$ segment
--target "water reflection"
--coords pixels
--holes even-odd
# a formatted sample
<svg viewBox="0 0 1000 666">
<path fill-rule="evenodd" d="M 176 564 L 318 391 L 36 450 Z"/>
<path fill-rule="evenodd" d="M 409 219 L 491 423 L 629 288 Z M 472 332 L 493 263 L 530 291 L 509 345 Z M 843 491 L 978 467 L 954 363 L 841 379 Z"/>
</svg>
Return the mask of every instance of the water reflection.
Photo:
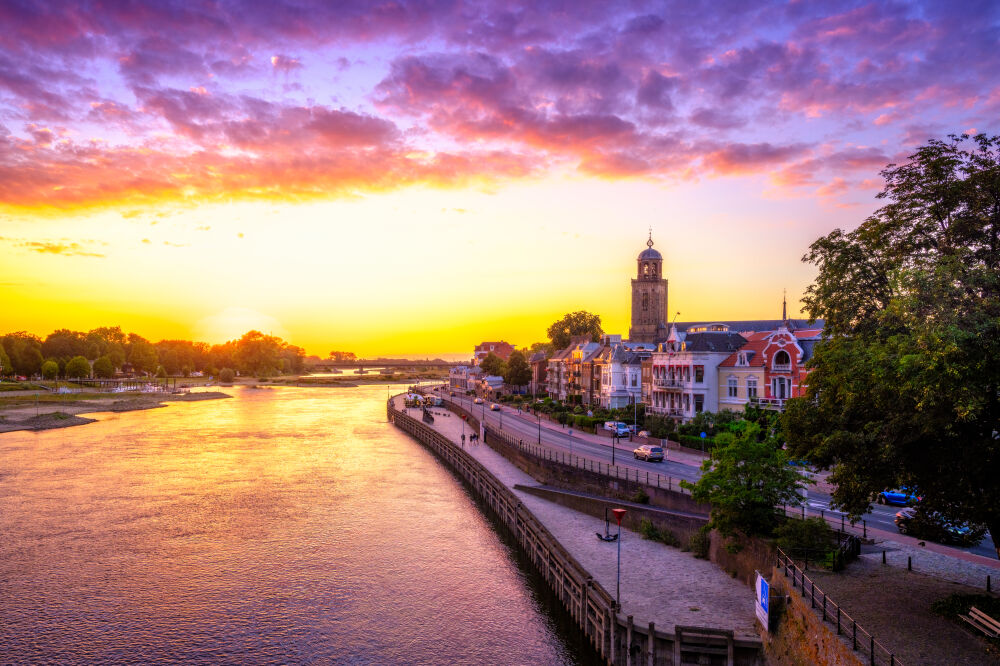
<svg viewBox="0 0 1000 666">
<path fill-rule="evenodd" d="M 540 606 L 537 590 L 459 484 L 428 452 L 384 421 L 385 386 L 350 388 L 231 389 L 234 399 L 185 404 L 144 412 L 99 415 L 100 423 L 61 430 L 0 435 L 0 655 L 0 662 L 121 663 L 148 662 L 219 663 L 340 662 L 365 663 L 572 663 L 589 658 Z"/>
</svg>

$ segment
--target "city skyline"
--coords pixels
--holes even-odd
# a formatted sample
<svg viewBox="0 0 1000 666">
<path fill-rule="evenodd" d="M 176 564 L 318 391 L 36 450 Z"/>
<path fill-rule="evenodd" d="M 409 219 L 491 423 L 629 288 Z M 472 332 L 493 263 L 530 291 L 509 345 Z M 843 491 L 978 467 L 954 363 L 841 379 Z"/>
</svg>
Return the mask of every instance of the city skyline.
<svg viewBox="0 0 1000 666">
<path fill-rule="evenodd" d="M 777 318 L 786 287 L 790 316 L 801 316 L 799 298 L 816 271 L 799 261 L 812 241 L 837 227 L 853 229 L 878 206 L 882 167 L 902 161 L 925 141 L 952 133 L 995 133 L 1000 104 L 997 6 L 983 2 L 974 25 L 949 7 L 932 3 L 711 5 L 711 11 L 687 5 L 553 3 L 547 6 L 476 3 L 396 3 L 368 12 L 366 4 L 250 6 L 153 3 L 73 9 L 40 2 L 0 10 L 8 30 L 0 40 L 0 287 L 0 332 L 27 330 L 42 336 L 55 329 L 117 325 L 151 339 L 180 338 L 219 343 L 253 329 L 271 333 L 322 357 L 333 348 L 368 354 L 450 356 L 483 340 L 502 338 L 520 346 L 545 339 L 545 328 L 564 313 L 584 309 L 600 315 L 606 332 L 628 331 L 630 280 L 650 227 L 670 285 L 670 309 L 686 320 Z"/>
</svg>

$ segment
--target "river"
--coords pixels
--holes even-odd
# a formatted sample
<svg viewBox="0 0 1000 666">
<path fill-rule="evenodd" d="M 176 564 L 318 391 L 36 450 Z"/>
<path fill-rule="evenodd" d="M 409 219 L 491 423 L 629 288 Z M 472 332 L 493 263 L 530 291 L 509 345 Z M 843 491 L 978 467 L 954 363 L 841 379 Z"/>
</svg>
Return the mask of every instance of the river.
<svg viewBox="0 0 1000 666">
<path fill-rule="evenodd" d="M 505 538 L 498 534 L 464 488 L 431 454 L 385 421 L 385 385 L 350 388 L 232 388 L 233 399 L 177 404 L 149 411 L 97 415 L 97 423 L 37 433 L 15 432 L 0 435 L 0 663 L 342 663 L 555 664 L 588 663 L 592 658 Z"/>
</svg>

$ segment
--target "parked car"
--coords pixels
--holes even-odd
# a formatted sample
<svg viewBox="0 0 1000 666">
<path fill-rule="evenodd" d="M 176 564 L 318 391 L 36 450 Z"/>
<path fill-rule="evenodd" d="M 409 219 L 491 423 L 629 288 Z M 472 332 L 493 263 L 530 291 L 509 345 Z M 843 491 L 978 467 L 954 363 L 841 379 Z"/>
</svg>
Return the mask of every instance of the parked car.
<svg viewBox="0 0 1000 666">
<path fill-rule="evenodd" d="M 951 520 L 936 512 L 923 510 L 919 507 L 907 507 L 896 513 L 894 520 L 900 533 L 945 544 L 950 544 L 964 546 L 975 546 L 985 537 L 986 528 L 981 526 L 977 527 Z"/>
<path fill-rule="evenodd" d="M 500 411 L 501 409 L 500 405 L 496 403 L 492 403 L 490 406 L 490 410 L 493 411 Z"/>
<path fill-rule="evenodd" d="M 483 402 L 484 402 L 482 398 L 476 397 L 474 400 L 474 404 L 483 404 Z"/>
<path fill-rule="evenodd" d="M 662 462 L 664 459 L 664 452 L 662 447 L 651 445 L 641 445 L 633 451 L 634 457 L 636 459 L 641 459 L 652 462 Z"/>
<path fill-rule="evenodd" d="M 897 490 L 888 490 L 880 492 L 876 499 L 879 504 L 889 504 L 897 506 L 911 506 L 916 504 L 922 499 L 915 495 L 908 489 L 904 487 Z"/>
<path fill-rule="evenodd" d="M 637 436 L 642 438 L 646 438 L 650 437 L 650 435 L 649 431 L 643 430 L 638 432 Z"/>
<path fill-rule="evenodd" d="M 451 391 L 450 394 L 451 397 L 455 397 L 456 396 L 456 392 L 455 391 Z"/>
</svg>

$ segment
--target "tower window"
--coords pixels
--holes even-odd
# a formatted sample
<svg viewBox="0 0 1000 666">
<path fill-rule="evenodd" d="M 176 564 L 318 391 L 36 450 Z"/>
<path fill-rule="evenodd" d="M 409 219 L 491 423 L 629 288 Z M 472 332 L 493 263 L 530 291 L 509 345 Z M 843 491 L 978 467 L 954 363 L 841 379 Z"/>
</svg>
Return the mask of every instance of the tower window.
<svg viewBox="0 0 1000 666">
<path fill-rule="evenodd" d="M 642 293 L 642 301 L 641 306 L 643 311 L 647 311 L 649 306 L 649 293 Z"/>
</svg>

